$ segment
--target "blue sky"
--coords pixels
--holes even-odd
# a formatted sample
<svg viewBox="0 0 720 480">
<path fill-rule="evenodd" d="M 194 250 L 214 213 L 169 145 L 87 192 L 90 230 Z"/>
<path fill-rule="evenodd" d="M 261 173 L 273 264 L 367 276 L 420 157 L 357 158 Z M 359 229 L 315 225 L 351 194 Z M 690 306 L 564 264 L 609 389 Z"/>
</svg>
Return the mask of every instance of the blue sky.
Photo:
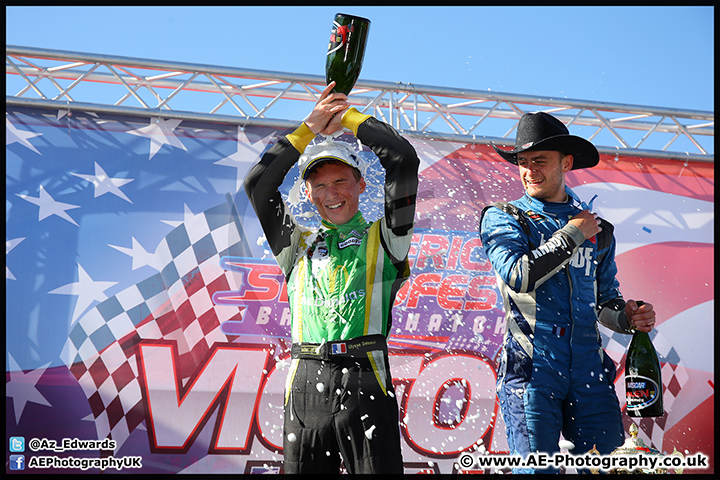
<svg viewBox="0 0 720 480">
<path fill-rule="evenodd" d="M 710 111 L 714 111 L 714 7 L 368 7 L 354 6 L 286 7 L 6 7 L 6 44 L 304 74 L 322 75 L 331 23 L 336 11 L 364 16 L 372 21 L 361 79 L 619 103 Z"/>
</svg>

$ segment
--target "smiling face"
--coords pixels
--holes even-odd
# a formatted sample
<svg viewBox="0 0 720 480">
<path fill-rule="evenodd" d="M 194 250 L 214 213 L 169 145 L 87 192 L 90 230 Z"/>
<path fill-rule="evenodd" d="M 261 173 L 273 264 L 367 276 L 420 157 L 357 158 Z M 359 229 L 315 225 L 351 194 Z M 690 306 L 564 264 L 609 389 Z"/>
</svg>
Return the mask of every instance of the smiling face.
<svg viewBox="0 0 720 480">
<path fill-rule="evenodd" d="M 353 168 L 343 163 L 330 161 L 321 164 L 313 169 L 306 180 L 306 185 L 308 198 L 316 207 L 322 219 L 337 225 L 343 224 L 350 220 L 359 210 L 359 196 L 366 190 L 366 184 L 363 178 L 357 179 Z"/>
<path fill-rule="evenodd" d="M 517 154 L 517 160 L 521 182 L 528 195 L 537 199 L 549 202 L 562 202 L 566 200 L 565 185 L 565 173 L 571 170 L 573 163 L 573 156 L 554 151 L 526 151 Z"/>
</svg>

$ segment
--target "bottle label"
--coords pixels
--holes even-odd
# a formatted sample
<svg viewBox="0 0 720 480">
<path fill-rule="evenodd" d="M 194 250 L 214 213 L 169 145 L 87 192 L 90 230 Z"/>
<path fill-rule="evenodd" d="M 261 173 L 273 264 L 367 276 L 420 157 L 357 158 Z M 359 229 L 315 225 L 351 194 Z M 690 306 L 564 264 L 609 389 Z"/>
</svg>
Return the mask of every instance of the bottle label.
<svg viewBox="0 0 720 480">
<path fill-rule="evenodd" d="M 341 25 L 334 21 L 333 22 L 333 27 L 331 32 L 330 43 L 329 43 L 327 55 L 331 54 L 346 46 L 354 29 L 353 25 Z"/>
<path fill-rule="evenodd" d="M 626 400 L 627 408 L 631 410 L 640 410 L 652 405 L 658 400 L 660 392 L 660 387 L 653 379 L 643 376 L 635 375 L 633 376 L 626 376 Z"/>
</svg>

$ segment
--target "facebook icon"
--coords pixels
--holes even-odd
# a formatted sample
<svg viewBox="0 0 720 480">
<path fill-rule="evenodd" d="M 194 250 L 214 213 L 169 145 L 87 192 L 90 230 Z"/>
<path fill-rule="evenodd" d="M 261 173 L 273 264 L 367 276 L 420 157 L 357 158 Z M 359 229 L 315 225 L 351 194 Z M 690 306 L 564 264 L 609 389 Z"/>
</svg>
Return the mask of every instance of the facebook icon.
<svg viewBox="0 0 720 480">
<path fill-rule="evenodd" d="M 9 464 L 10 470 L 25 470 L 25 459 L 24 455 L 10 455 Z"/>
</svg>

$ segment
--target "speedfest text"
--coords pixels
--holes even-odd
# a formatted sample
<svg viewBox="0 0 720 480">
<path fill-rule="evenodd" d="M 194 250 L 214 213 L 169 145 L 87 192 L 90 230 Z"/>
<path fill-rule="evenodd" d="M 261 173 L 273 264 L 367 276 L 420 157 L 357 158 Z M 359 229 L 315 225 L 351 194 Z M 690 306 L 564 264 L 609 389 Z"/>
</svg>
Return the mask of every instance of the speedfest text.
<svg viewBox="0 0 720 480">
<path fill-rule="evenodd" d="M 414 234 L 408 257 L 412 274 L 397 294 L 394 310 L 394 335 L 450 335 L 457 332 L 459 324 L 493 326 L 500 333 L 504 332 L 502 305 L 498 305 L 499 297 L 494 274 L 478 237 L 467 232 L 443 233 L 421 231 Z M 232 335 L 250 334 L 289 337 L 290 312 L 284 276 L 274 260 L 238 257 L 224 257 L 222 267 L 233 272 L 237 281 L 237 290 L 214 292 L 212 301 L 217 305 L 232 305 L 242 309 L 242 319 L 227 322 L 222 327 L 224 333 Z"/>
</svg>

